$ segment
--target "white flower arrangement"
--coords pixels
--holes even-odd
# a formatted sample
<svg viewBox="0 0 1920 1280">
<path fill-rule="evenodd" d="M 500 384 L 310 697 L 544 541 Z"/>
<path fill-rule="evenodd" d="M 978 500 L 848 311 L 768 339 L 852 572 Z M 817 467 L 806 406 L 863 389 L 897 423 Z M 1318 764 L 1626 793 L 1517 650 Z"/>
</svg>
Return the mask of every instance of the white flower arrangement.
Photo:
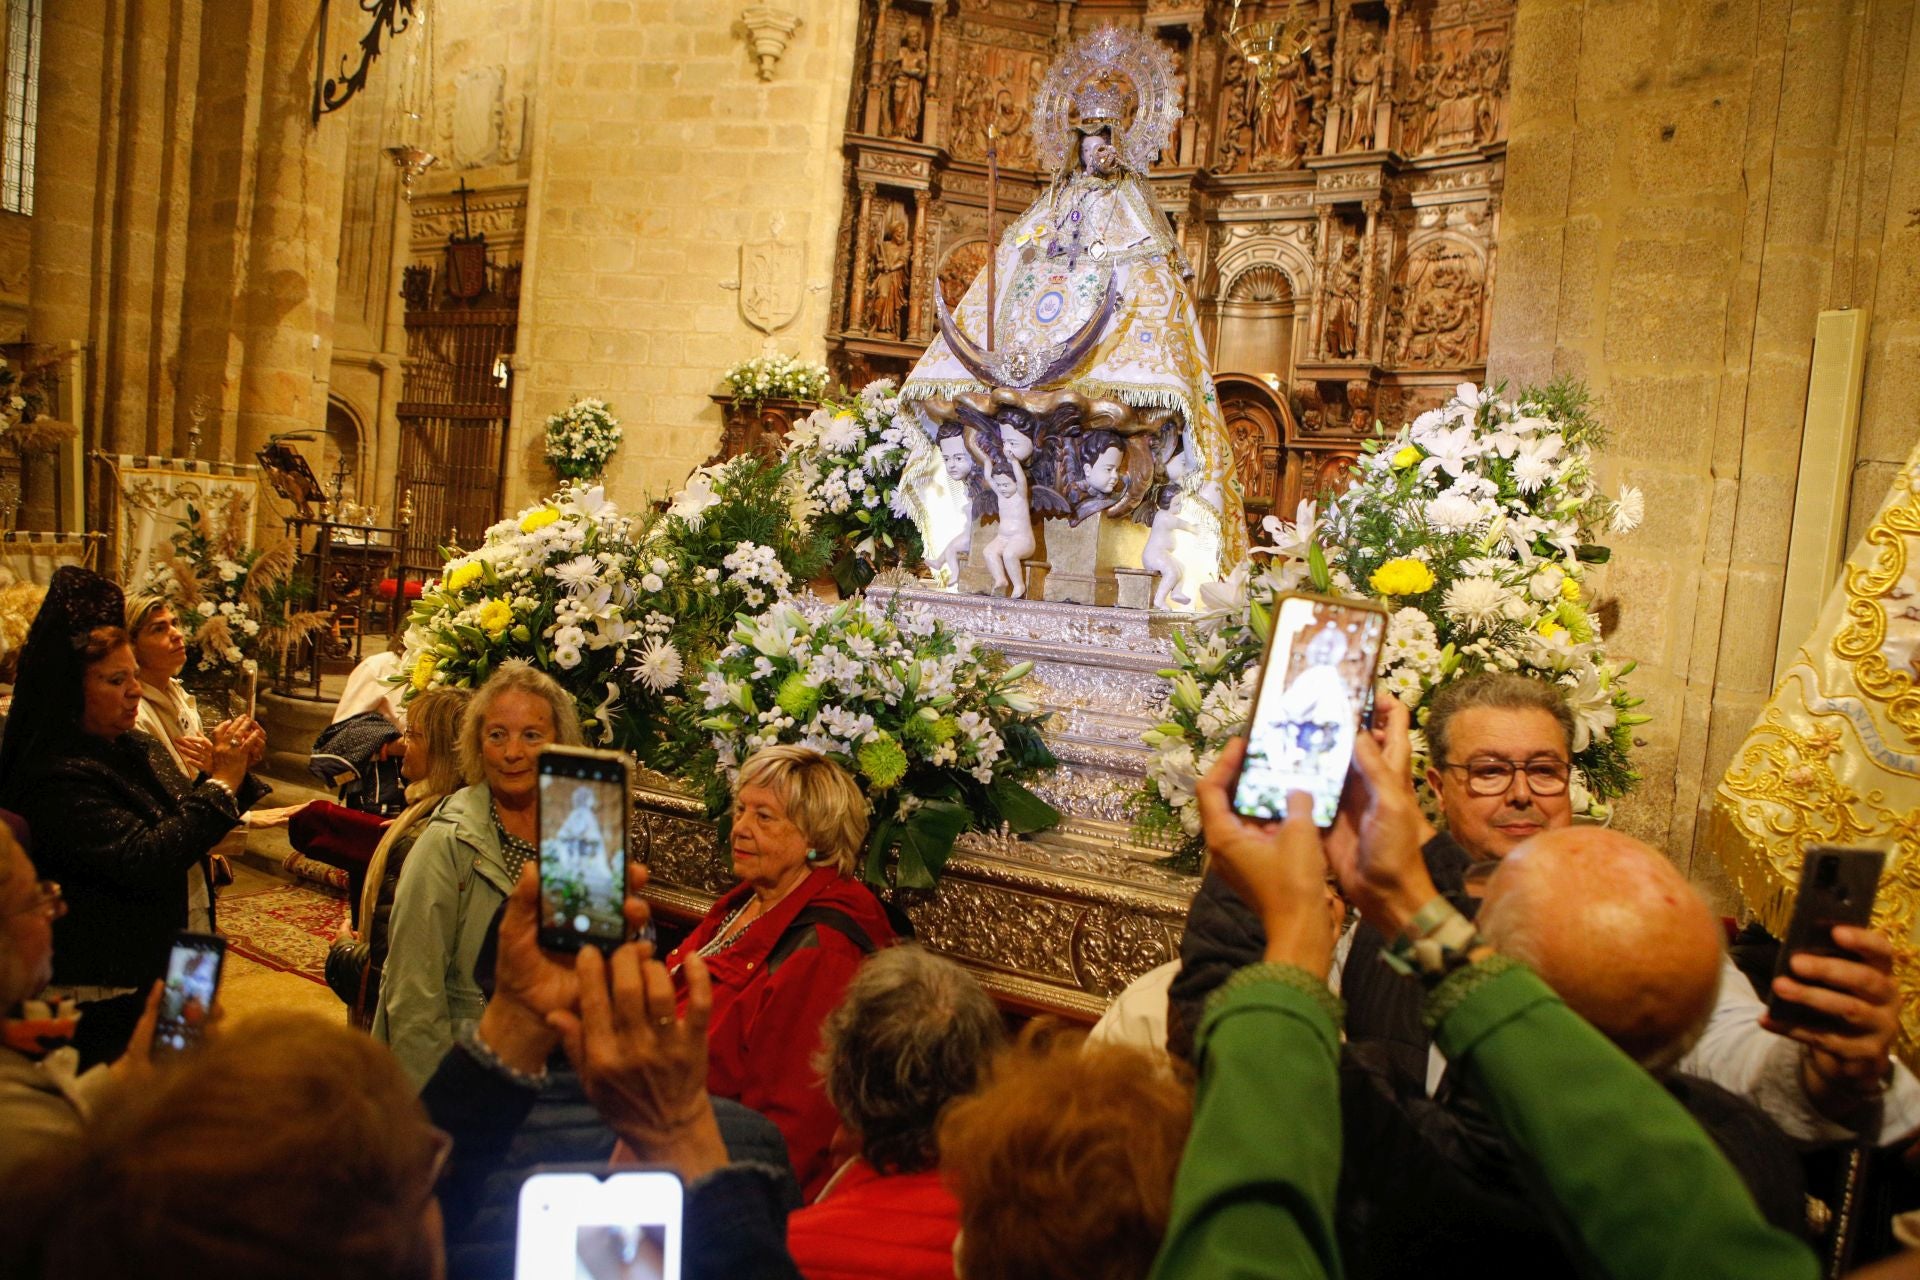
<svg viewBox="0 0 1920 1280">
<path fill-rule="evenodd" d="M 897 884 L 930 889 L 961 831 L 1007 825 L 1023 833 L 1055 825 L 1060 816 L 1025 785 L 1056 762 L 1039 735 L 1042 716 L 1023 687 L 1032 664 L 1008 665 L 1004 657 L 946 629 L 923 610 L 884 611 L 859 599 L 832 605 L 810 596 L 778 601 L 756 616 L 744 615 L 699 684 L 699 728 L 709 736 L 701 762 L 687 773 L 706 778 L 709 806 L 724 813 L 740 763 L 761 746 L 792 742 L 825 752 L 850 769 L 874 809 L 865 867 L 868 880 L 882 885 L 891 853 L 898 850 Z"/>
<path fill-rule="evenodd" d="M 860 589 L 880 569 L 917 562 L 922 553 L 918 528 L 897 503 L 900 478 L 916 442 L 926 438 L 911 408 L 900 400 L 891 378 L 869 383 L 852 401 L 830 402 L 790 428 L 784 453 L 804 502 L 805 513 L 834 544 L 834 575 L 845 593 Z"/>
<path fill-rule="evenodd" d="M 1247 717 L 1276 593 L 1300 589 L 1380 599 L 1390 610 L 1378 686 L 1410 706 L 1419 726 L 1436 689 L 1481 670 L 1516 672 L 1560 685 L 1575 718 L 1572 800 L 1576 814 L 1604 822 L 1613 800 L 1637 781 L 1628 759 L 1634 727 L 1647 721 L 1623 683 L 1633 664 L 1615 664 L 1606 655 L 1586 581 L 1591 566 L 1609 558 L 1598 534 L 1629 531 L 1643 516 L 1643 498 L 1630 488 L 1615 500 L 1601 493 L 1593 475 L 1593 453 L 1604 441 L 1583 389 L 1563 381 L 1504 402 L 1496 390 L 1462 384 L 1448 403 L 1365 447 L 1352 485 L 1321 514 L 1305 503 L 1292 526 L 1267 518 L 1275 545 L 1254 550 L 1265 566 L 1245 566 L 1205 594 L 1208 607 L 1223 611 L 1179 637 L 1164 721 L 1145 736 L 1156 756 L 1134 809 L 1144 832 L 1172 835 L 1194 856 L 1199 825 L 1191 787 Z M 1426 802 L 1424 744 L 1416 733 L 1415 778 Z"/>
<path fill-rule="evenodd" d="M 522 658 L 553 675 L 575 696 L 585 728 L 602 742 L 632 742 L 635 720 L 646 709 L 629 705 L 627 667 L 650 652 L 648 693 L 661 694 L 674 685 L 675 662 L 659 652 L 661 644 L 671 648 L 674 619 L 664 579 L 649 590 L 634 544 L 632 525 L 598 488 L 570 487 L 487 530 L 481 546 L 447 562 L 439 577 L 428 583 L 410 618 L 400 675 L 417 692 L 439 684 L 477 688 L 504 660 Z"/>
<path fill-rule="evenodd" d="M 807 362 L 785 354 L 757 356 L 730 366 L 722 375 L 734 400 L 755 406 L 769 399 L 788 399 L 806 402 L 817 402 L 826 394 L 830 375 L 825 365 Z"/>
<path fill-rule="evenodd" d="M 604 401 L 592 398 L 574 400 L 565 411 L 550 416 L 546 424 L 544 442 L 544 460 L 562 481 L 592 480 L 600 476 L 623 438 L 623 428 Z"/>
</svg>

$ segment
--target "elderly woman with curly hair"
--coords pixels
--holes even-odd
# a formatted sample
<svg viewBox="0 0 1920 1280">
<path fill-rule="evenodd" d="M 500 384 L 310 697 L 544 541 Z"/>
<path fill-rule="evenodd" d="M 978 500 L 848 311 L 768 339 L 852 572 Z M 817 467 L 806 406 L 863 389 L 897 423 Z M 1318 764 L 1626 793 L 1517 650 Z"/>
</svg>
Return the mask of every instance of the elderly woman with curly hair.
<svg viewBox="0 0 1920 1280">
<path fill-rule="evenodd" d="M 780 1129 L 805 1196 L 811 1200 L 831 1172 L 828 1152 L 839 1120 L 812 1067 L 826 1017 L 838 1004 L 866 955 L 891 943 L 895 934 L 880 902 L 852 873 L 868 832 L 867 802 L 849 773 L 817 750 L 782 744 L 761 749 L 743 763 L 736 781 L 730 833 L 731 868 L 741 883 L 722 897 L 667 962 L 677 981 L 687 956 L 699 954 L 711 975 L 713 999 L 709 1036 L 709 1089 L 763 1114 Z"/>
<path fill-rule="evenodd" d="M 421 828 L 399 876 L 388 926 L 389 944 L 371 1033 L 389 1044 L 415 1086 L 424 1085 L 456 1038 L 478 1021 L 486 1000 L 473 972 L 494 918 L 529 860 L 537 860 L 537 756 L 549 744 L 580 746 L 582 737 L 574 701 L 553 679 L 520 661 L 500 667 L 475 694 L 460 725 L 461 773 L 473 782 L 445 799 Z"/>
</svg>

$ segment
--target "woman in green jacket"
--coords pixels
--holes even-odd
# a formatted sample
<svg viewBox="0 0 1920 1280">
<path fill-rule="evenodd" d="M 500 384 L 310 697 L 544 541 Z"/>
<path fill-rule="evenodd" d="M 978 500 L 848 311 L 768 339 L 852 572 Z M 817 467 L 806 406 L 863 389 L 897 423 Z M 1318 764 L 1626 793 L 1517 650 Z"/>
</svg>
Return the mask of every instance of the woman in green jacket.
<svg viewBox="0 0 1920 1280">
<path fill-rule="evenodd" d="M 463 772 L 478 781 L 447 798 L 422 829 L 401 872 L 390 919 L 390 941 L 372 1033 L 389 1045 L 416 1086 L 424 1084 L 459 1035 L 478 1020 L 486 1001 L 473 972 L 491 922 L 528 861 L 537 857 L 537 755 L 547 744 L 581 745 L 581 732 L 573 701 L 554 680 L 524 663 L 504 664 L 476 693 L 463 718 L 460 737 Z"/>
<path fill-rule="evenodd" d="M 1406 710 L 1393 702 L 1384 744 L 1360 734 L 1348 802 L 1324 841 L 1301 794 L 1279 827 L 1238 819 L 1226 798 L 1245 745 L 1236 739 L 1196 789 L 1213 863 L 1262 919 L 1269 943 L 1263 962 L 1241 970 L 1214 994 L 1197 1034 L 1198 1086 L 1193 1127 L 1176 1182 L 1172 1221 L 1151 1275 L 1158 1278 L 1313 1280 L 1343 1275 L 1332 1219 L 1341 1153 L 1338 1065 L 1341 1006 L 1324 985 L 1334 940 L 1321 895 L 1330 866 L 1349 902 L 1386 935 L 1403 971 L 1427 987 L 1425 1016 L 1461 1085 L 1473 1092 L 1509 1141 L 1583 1274 L 1620 1280 L 1816 1280 L 1819 1264 L 1804 1243 L 1766 1223 L 1732 1167 L 1670 1094 L 1517 962 L 1495 954 L 1435 890 L 1420 854 L 1419 810 L 1409 784 Z"/>
</svg>

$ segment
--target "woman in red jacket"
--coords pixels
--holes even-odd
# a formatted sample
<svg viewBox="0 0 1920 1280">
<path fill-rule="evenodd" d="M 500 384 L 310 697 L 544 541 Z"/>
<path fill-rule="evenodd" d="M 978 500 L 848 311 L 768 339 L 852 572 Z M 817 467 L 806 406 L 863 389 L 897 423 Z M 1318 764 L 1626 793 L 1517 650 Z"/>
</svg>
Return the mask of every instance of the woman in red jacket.
<svg viewBox="0 0 1920 1280">
<path fill-rule="evenodd" d="M 812 1066 L 823 1020 L 836 1006 L 865 957 L 894 940 L 880 901 L 851 874 L 867 836 L 867 804 L 850 774 L 819 752 L 794 746 L 773 746 L 757 752 L 743 764 L 736 784 L 731 833 L 732 868 L 742 883 L 721 898 L 689 937 L 667 959 L 676 977 L 684 957 L 697 951 L 706 961 L 714 989 L 709 1035 L 709 1089 L 764 1114 L 781 1130 L 802 1189 L 810 1200 L 830 1173 L 828 1151 L 838 1121 Z"/>
<path fill-rule="evenodd" d="M 823 1073 L 847 1140 L 857 1144 L 860 1154 L 837 1169 L 816 1203 L 793 1213 L 787 1223 L 789 1253 L 807 1280 L 952 1280 L 960 1206 L 942 1180 L 935 1126 L 951 1101 L 971 1094 L 1005 1041 L 1001 1015 L 979 984 L 958 965 L 915 945 L 894 947 L 865 966 L 823 1028 Z"/>
</svg>

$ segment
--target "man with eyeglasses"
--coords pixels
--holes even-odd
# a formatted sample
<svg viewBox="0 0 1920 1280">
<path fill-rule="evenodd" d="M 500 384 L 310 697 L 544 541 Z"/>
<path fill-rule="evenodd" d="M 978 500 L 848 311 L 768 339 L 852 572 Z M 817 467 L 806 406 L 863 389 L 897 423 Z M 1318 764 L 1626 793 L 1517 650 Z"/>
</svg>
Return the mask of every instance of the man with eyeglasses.
<svg viewBox="0 0 1920 1280">
<path fill-rule="evenodd" d="M 1719 1002 L 1703 1036 L 1678 1066 L 1752 1102 L 1797 1142 L 1890 1141 L 1920 1129 L 1920 1082 L 1890 1058 L 1899 996 L 1889 981 L 1891 946 L 1877 929 L 1855 962 L 1837 958 L 1820 975 L 1821 983 L 1841 993 L 1829 1004 L 1849 1025 L 1817 1046 L 1770 1031 L 1762 1022 L 1764 1003 L 1730 958 L 1724 961 Z M 1422 849 L 1437 888 L 1467 914 L 1497 861 L 1534 835 L 1571 826 L 1570 770 L 1574 717 L 1556 686 L 1514 674 L 1486 673 L 1450 684 L 1427 707 L 1428 781 L 1439 801 L 1443 826 Z M 1369 1042 L 1401 1081 L 1435 1092 L 1446 1069 L 1420 1020 L 1419 991 L 1378 959 L 1387 941 L 1363 925 L 1353 932 L 1330 980 L 1347 1003 L 1346 1029 L 1350 1042 Z M 1207 995 L 1238 967 L 1259 958 L 1265 944 L 1258 923 L 1218 877 L 1209 875 L 1196 896 L 1181 947 L 1182 969 L 1171 990 L 1170 1048 L 1180 1049 L 1179 1026 L 1195 1026 Z"/>
<path fill-rule="evenodd" d="M 143 1067 L 152 1034 L 159 989 L 156 984 L 127 1053 L 117 1063 L 78 1074 L 78 1055 L 70 1048 L 59 1047 L 72 1033 L 76 1019 L 35 1005 L 52 978 L 53 924 L 67 909 L 58 883 L 37 879 L 35 869 L 9 825 L 0 822 L 0 1179 L 49 1149 L 78 1140 L 94 1104 L 110 1081 Z"/>
</svg>

